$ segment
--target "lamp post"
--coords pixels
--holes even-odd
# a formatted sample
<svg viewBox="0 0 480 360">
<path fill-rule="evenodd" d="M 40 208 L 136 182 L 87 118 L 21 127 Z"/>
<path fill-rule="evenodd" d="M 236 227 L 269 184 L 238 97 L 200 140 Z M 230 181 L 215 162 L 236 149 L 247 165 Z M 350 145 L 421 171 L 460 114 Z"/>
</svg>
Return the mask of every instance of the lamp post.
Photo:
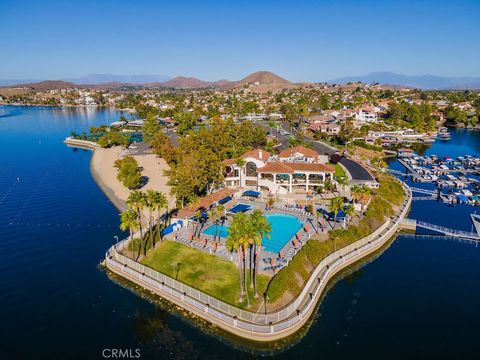
<svg viewBox="0 0 480 360">
<path fill-rule="evenodd" d="M 116 241 L 115 250 L 117 250 L 119 237 L 117 236 L 112 237 L 117 240 Z"/>
</svg>

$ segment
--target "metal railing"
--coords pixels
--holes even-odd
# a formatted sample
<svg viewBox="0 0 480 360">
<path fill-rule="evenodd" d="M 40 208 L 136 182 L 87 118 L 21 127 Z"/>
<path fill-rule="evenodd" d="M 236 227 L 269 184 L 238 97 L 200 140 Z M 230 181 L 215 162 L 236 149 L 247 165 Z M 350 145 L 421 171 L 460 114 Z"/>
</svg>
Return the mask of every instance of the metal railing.
<svg viewBox="0 0 480 360">
<path fill-rule="evenodd" d="M 453 236 L 464 237 L 472 239 L 480 239 L 480 237 L 478 234 L 471 232 L 464 231 L 452 229 L 441 226 L 420 221 L 417 220 L 417 226 L 421 227 L 425 229 L 436 231 L 444 234 Z"/>
<path fill-rule="evenodd" d="M 146 285 L 155 290 L 160 295 L 165 295 L 180 306 L 184 305 L 192 309 L 195 314 L 202 317 L 212 317 L 231 327 L 232 331 L 236 328 L 259 334 L 274 333 L 284 330 L 298 323 L 313 310 L 325 286 L 333 275 L 351 261 L 358 259 L 378 248 L 386 242 L 396 231 L 398 225 L 406 215 L 411 203 L 411 191 L 402 183 L 407 195 L 399 216 L 389 219 L 370 235 L 354 243 L 340 249 L 324 258 L 313 271 L 299 296 L 286 307 L 268 313 L 256 313 L 233 306 L 194 288 L 132 260 L 119 253 L 127 244 L 128 238 L 111 247 L 106 254 L 107 265 L 115 272 L 128 275 L 138 280 L 139 285 Z"/>
<path fill-rule="evenodd" d="M 411 191 L 414 192 L 423 194 L 434 195 L 438 195 L 437 191 L 426 189 L 414 187 L 410 187 Z"/>
</svg>

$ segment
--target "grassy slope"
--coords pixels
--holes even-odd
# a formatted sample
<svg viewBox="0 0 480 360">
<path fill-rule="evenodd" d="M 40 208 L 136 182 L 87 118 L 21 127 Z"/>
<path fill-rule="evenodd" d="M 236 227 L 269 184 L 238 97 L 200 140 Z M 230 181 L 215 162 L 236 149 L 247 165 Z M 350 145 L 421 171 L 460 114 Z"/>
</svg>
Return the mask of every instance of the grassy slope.
<svg viewBox="0 0 480 360">
<path fill-rule="evenodd" d="M 342 177 L 346 177 L 346 173 L 345 171 L 340 164 L 334 164 L 334 168 L 335 168 L 334 172 L 334 176 L 337 178 Z"/>
<path fill-rule="evenodd" d="M 198 250 L 173 241 L 164 241 L 154 251 L 149 253 L 142 261 L 143 264 L 169 276 L 175 279 L 177 268 L 177 264 L 180 263 L 180 268 L 177 279 L 182 282 L 230 304 L 241 307 L 246 307 L 246 301 L 240 304 L 238 301 L 240 293 L 239 286 L 239 275 L 237 267 L 230 261 L 224 260 L 217 256 L 208 254 Z M 254 303 L 251 310 L 256 309 L 263 299 L 262 295 L 270 278 L 260 274 L 257 278 L 257 283 L 259 298 L 254 300 L 253 295 L 253 289 L 249 288 L 250 300 Z"/>
<path fill-rule="evenodd" d="M 144 264 L 175 279 L 177 264 L 180 263 L 180 269 L 177 279 L 225 302 L 242 308 L 246 308 L 246 301 L 239 303 L 239 277 L 238 270 L 233 263 L 176 242 L 164 241 L 141 262 Z M 320 241 L 312 239 L 303 247 L 286 268 L 282 269 L 272 280 L 268 292 L 269 303 L 272 304 L 279 300 L 284 302 L 298 295 L 316 265 L 324 258 L 333 251 L 333 241 Z M 335 238 L 337 250 L 371 233 L 383 223 L 385 216 L 391 216 L 394 212 L 394 206 L 400 205 L 404 197 L 404 192 L 400 185 L 388 175 L 379 174 L 380 188 L 374 191 L 374 196 L 364 216 L 358 225 L 352 226 L 345 230 L 340 229 L 330 232 L 330 239 Z M 257 280 L 259 297 L 256 301 L 253 297 L 253 291 L 249 289 L 250 298 L 253 304 L 250 310 L 255 311 L 262 302 L 262 296 L 270 279 L 268 276 L 260 275 Z"/>
<path fill-rule="evenodd" d="M 380 188 L 374 191 L 374 196 L 362 220 L 355 226 L 350 226 L 347 230 L 338 229 L 330 232 L 330 239 L 335 238 L 337 249 L 344 247 L 370 234 L 382 224 L 384 220 L 384 216 L 391 216 L 394 212 L 393 206 L 400 205 L 404 197 L 404 193 L 401 185 L 389 176 L 380 174 L 378 177 L 380 182 Z M 289 266 L 281 270 L 272 280 L 268 293 L 269 302 L 273 303 L 281 298 L 288 291 L 290 298 L 297 296 L 301 291 L 304 284 L 308 279 L 313 268 L 324 258 L 333 251 L 333 241 L 319 241 L 312 239 L 306 244 L 290 263 Z"/>
</svg>

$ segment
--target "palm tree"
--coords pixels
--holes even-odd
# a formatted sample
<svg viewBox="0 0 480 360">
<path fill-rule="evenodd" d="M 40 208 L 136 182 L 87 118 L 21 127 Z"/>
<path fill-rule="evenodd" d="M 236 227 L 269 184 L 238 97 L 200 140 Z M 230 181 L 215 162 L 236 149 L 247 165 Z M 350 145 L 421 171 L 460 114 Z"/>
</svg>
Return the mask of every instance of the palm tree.
<svg viewBox="0 0 480 360">
<path fill-rule="evenodd" d="M 216 206 L 219 216 L 220 220 L 219 241 L 223 231 L 223 228 L 226 216 L 225 213 L 225 206 L 222 204 L 220 204 Z"/>
<path fill-rule="evenodd" d="M 350 222 L 351 218 L 355 213 L 355 206 L 351 203 L 350 203 L 346 206 L 345 206 L 343 210 L 345 214 L 345 217 L 349 219 Z"/>
<path fill-rule="evenodd" d="M 129 230 L 130 237 L 130 241 L 132 248 L 133 254 L 134 252 L 134 244 L 133 233 L 138 230 L 139 224 L 138 219 L 138 215 L 136 211 L 132 209 L 127 209 L 129 210 L 125 211 L 121 214 L 121 218 L 120 229 L 123 231 Z"/>
<path fill-rule="evenodd" d="M 155 197 L 157 192 L 154 190 L 150 189 L 146 191 L 145 198 L 145 206 L 148 210 L 149 214 L 148 225 L 148 232 L 151 243 L 151 246 L 153 250 L 154 244 L 154 240 L 152 236 L 153 218 L 153 213 L 155 209 Z"/>
<path fill-rule="evenodd" d="M 161 240 L 163 238 L 161 230 L 161 219 L 162 209 L 166 209 L 166 214 L 168 214 L 168 207 L 169 205 L 168 200 L 166 195 L 162 192 L 157 191 L 154 198 L 154 208 L 158 215 L 157 218 L 157 231 L 159 235 L 159 239 Z"/>
<path fill-rule="evenodd" d="M 146 193 L 146 206 L 149 210 L 149 232 L 152 244 L 151 243 L 152 250 L 155 245 L 155 238 L 156 236 L 153 230 L 154 226 L 154 218 L 153 214 L 156 210 L 158 212 L 157 229 L 158 234 L 161 239 L 160 224 L 160 218 L 161 210 L 168 207 L 168 202 L 166 197 L 164 193 L 154 190 L 149 189 Z"/>
<path fill-rule="evenodd" d="M 357 185 L 353 185 L 350 190 L 351 198 L 356 202 L 357 202 L 361 199 L 363 192 L 363 186 Z"/>
<path fill-rule="evenodd" d="M 196 210 L 194 214 L 195 221 L 195 225 L 193 235 L 194 239 L 196 236 L 197 230 L 199 227 L 199 225 L 201 217 L 202 214 L 200 210 Z"/>
<path fill-rule="evenodd" d="M 270 224 L 267 219 L 263 215 L 260 210 L 256 209 L 250 216 L 250 220 L 255 231 L 256 231 L 257 235 L 254 239 L 253 246 L 254 251 L 253 252 L 254 262 L 253 279 L 254 297 L 257 298 L 258 296 L 256 284 L 256 279 L 258 268 L 258 251 L 261 247 L 263 237 L 270 238 L 270 234 L 272 230 Z"/>
<path fill-rule="evenodd" d="M 370 197 L 370 190 L 367 186 L 363 185 L 353 185 L 351 189 L 351 195 L 352 199 L 356 202 L 362 202 Z"/>
<path fill-rule="evenodd" d="M 215 229 L 214 240 L 215 242 L 218 234 L 218 223 L 219 213 L 217 208 L 215 207 L 210 210 L 209 216 L 214 225 L 215 223 Z"/>
<path fill-rule="evenodd" d="M 239 213 L 234 216 L 230 225 L 229 232 L 226 243 L 228 249 L 232 251 L 236 249 L 237 253 L 239 268 L 240 294 L 240 301 L 243 301 L 244 294 L 246 295 L 247 301 L 247 306 L 250 306 L 250 302 L 247 287 L 247 275 L 246 252 L 255 237 L 257 237 L 257 233 L 251 221 L 249 216 L 243 213 Z"/>
<path fill-rule="evenodd" d="M 239 217 L 240 213 L 234 216 L 230 225 L 229 230 L 229 234 L 226 240 L 226 245 L 229 251 L 237 250 L 237 257 L 239 269 L 239 277 L 240 295 L 239 302 L 242 302 L 244 295 L 243 280 L 242 276 L 243 272 L 243 265 L 241 255 L 241 250 L 240 239 L 242 232 L 242 224 Z"/>
<path fill-rule="evenodd" d="M 250 248 L 254 240 L 257 236 L 257 233 L 249 217 L 245 213 L 240 213 L 244 215 L 240 217 L 241 226 L 241 230 L 239 238 L 239 246 L 242 252 L 243 269 L 243 273 L 244 285 L 247 301 L 247 307 L 249 307 L 250 303 L 248 291 L 247 286 L 247 268 L 246 259 L 247 249 L 251 249 Z M 250 267 L 251 269 L 251 262 Z"/>
<path fill-rule="evenodd" d="M 145 195 L 141 191 L 135 190 L 130 193 L 130 194 L 127 200 L 127 205 L 131 208 L 135 210 L 137 214 L 139 223 L 140 238 L 140 242 L 139 253 L 142 244 L 144 240 L 143 238 L 142 223 L 142 218 L 141 213 L 146 204 Z M 144 246 L 144 255 L 146 255 L 146 246 Z"/>
<path fill-rule="evenodd" d="M 334 185 L 330 179 L 326 179 L 324 182 L 324 189 L 327 191 L 332 191 L 334 189 Z"/>
<path fill-rule="evenodd" d="M 343 209 L 344 205 L 344 201 L 343 197 L 339 196 L 333 197 L 335 198 L 330 199 L 329 210 L 331 212 L 334 214 L 334 229 L 336 226 L 336 222 L 337 216 L 339 211 Z"/>
<path fill-rule="evenodd" d="M 348 185 L 348 179 L 344 176 L 339 176 L 336 181 L 340 186 L 342 190 L 342 195 L 346 194 L 345 193 L 345 186 Z"/>
</svg>

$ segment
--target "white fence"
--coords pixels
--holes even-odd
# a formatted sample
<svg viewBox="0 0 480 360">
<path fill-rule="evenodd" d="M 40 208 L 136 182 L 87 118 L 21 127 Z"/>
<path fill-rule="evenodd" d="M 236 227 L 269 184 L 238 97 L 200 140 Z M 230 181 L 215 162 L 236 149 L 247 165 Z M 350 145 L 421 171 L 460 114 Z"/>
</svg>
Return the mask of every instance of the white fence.
<svg viewBox="0 0 480 360">
<path fill-rule="evenodd" d="M 242 329 L 254 334 L 276 333 L 292 327 L 301 321 L 313 311 L 324 288 L 331 277 L 349 263 L 358 260 L 384 244 L 395 232 L 400 222 L 405 218 L 411 203 L 412 194 L 409 188 L 404 185 L 406 199 L 398 216 L 388 220 L 372 234 L 329 255 L 320 262 L 311 275 L 299 296 L 286 307 L 272 312 L 262 313 L 255 313 L 238 308 L 221 301 L 170 277 L 134 261 L 117 252 L 127 244 L 127 239 L 111 247 L 106 254 L 107 266 L 116 273 L 129 275 L 134 278 L 136 283 L 153 289 L 161 296 L 163 295 L 172 300 L 178 305 L 191 309 L 193 313 L 204 318 L 216 320 L 236 334 L 235 329 Z"/>
</svg>

